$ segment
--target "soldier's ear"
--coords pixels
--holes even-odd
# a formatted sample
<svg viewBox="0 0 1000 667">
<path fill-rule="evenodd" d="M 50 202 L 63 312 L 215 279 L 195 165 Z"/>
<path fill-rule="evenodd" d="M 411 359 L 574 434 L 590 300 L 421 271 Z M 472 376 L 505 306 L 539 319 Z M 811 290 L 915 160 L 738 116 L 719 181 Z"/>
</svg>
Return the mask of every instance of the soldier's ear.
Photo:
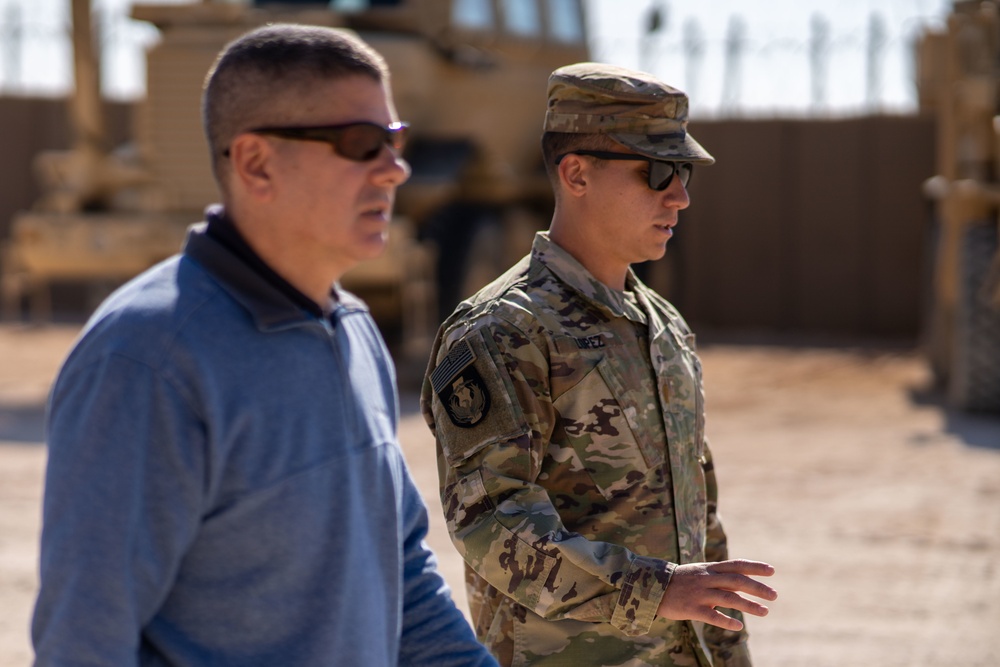
<svg viewBox="0 0 1000 667">
<path fill-rule="evenodd" d="M 586 191 L 590 176 L 592 165 L 580 156 L 570 153 L 561 160 L 558 166 L 559 177 L 563 190 L 574 196 L 582 196 Z"/>
</svg>

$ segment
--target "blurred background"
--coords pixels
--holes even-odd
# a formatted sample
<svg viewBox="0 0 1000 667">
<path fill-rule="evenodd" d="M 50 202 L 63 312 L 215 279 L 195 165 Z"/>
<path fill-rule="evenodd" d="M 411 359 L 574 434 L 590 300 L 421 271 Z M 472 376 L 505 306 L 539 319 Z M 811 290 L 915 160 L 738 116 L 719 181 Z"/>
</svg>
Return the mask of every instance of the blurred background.
<svg viewBox="0 0 1000 667">
<path fill-rule="evenodd" d="M 268 21 L 304 22 L 354 29 L 387 57 L 399 114 L 414 127 L 407 153 L 414 176 L 400 191 L 386 256 L 345 275 L 344 285 L 368 301 L 400 367 L 403 411 L 400 439 L 431 509 L 431 541 L 462 604 L 461 564 L 440 521 L 431 440 L 414 401 L 432 335 L 445 313 L 528 251 L 534 231 L 547 227 L 552 201 L 538 146 L 548 73 L 560 65 L 591 59 L 647 70 L 691 95 L 690 131 L 718 160 L 693 176 L 691 199 L 664 259 L 635 268 L 649 284 L 674 302 L 699 334 L 708 390 L 709 422 L 729 533 L 737 555 L 772 561 L 782 596 L 768 619 L 752 624 L 760 665 L 1000 666 L 993 635 L 1000 624 L 1000 264 L 997 235 L 1000 82 L 1000 7 L 996 1 L 900 0 L 337 0 L 330 2 L 130 2 L 126 0 L 0 0 L 0 579 L 0 666 L 30 663 L 26 626 L 34 593 L 44 453 L 43 410 L 48 385 L 86 315 L 117 285 L 178 250 L 186 229 L 216 197 L 197 109 L 203 77 L 220 47 L 245 30 Z"/>
<path fill-rule="evenodd" d="M 651 71 L 691 95 L 691 131 L 718 159 L 718 165 L 700 170 L 691 187 L 693 202 L 665 260 L 638 269 L 650 284 L 671 298 L 698 328 L 918 338 L 930 329 L 937 234 L 933 201 L 922 188 L 931 176 L 992 178 L 992 112 L 974 111 L 979 128 L 966 137 L 952 117 L 990 93 L 979 88 L 963 102 L 950 94 L 960 78 L 979 77 L 947 42 L 949 16 L 963 17 L 973 41 L 996 40 L 975 10 L 955 14 L 948 0 L 804 0 L 683 2 L 660 0 L 336 0 L 332 3 L 231 1 L 133 4 L 125 0 L 0 0 L 0 116 L 4 135 L 0 212 L 4 314 L 11 320 L 87 313 L 113 286 L 176 250 L 185 229 L 217 195 L 205 156 L 198 109 L 200 83 L 218 48 L 250 26 L 269 20 L 316 22 L 355 28 L 385 53 L 393 70 L 397 104 L 416 136 L 407 153 L 415 176 L 400 192 L 392 247 L 381 264 L 361 268 L 344 282 L 370 302 L 384 333 L 402 357 L 422 359 L 430 333 L 453 306 L 523 255 L 535 230 L 546 228 L 552 203 L 537 147 L 547 74 L 559 65 L 590 58 Z M 956 265 L 958 241 L 948 238 L 946 251 Z M 979 141 L 972 160 L 956 150 Z M 945 379 L 951 361 L 939 361 L 934 367 Z M 939 345 L 951 355 L 949 331 Z"/>
<path fill-rule="evenodd" d="M 942 28 L 951 6 L 950 0 L 848 0 L 838 3 L 804 0 L 683 2 L 678 0 L 584 0 L 587 40 L 592 59 L 652 71 L 691 94 L 695 115 L 782 115 L 857 114 L 872 111 L 915 112 L 918 106 L 913 48 L 925 28 Z M 61 96 L 73 89 L 73 74 L 70 3 L 63 0 L 4 0 L 0 5 L 0 33 L 4 47 L 0 60 L 0 87 L 6 95 Z M 145 51 L 160 38 L 155 26 L 129 18 L 132 0 L 92 0 L 94 27 L 100 38 L 102 89 L 105 98 L 133 101 L 145 95 Z M 365 7 L 366 0 L 334 2 L 341 9 Z M 778 68 L 783 76 L 771 76 Z"/>
<path fill-rule="evenodd" d="M 344 283 L 368 301 L 400 361 L 422 371 L 430 337 L 444 314 L 523 255 L 535 231 L 547 226 L 552 201 L 537 145 L 547 76 L 557 66 L 590 58 L 648 70 L 690 93 L 692 132 L 718 157 L 718 165 L 700 170 L 690 189 L 693 202 L 665 260 L 637 268 L 646 281 L 674 301 L 698 329 L 815 335 L 888 337 L 924 343 L 935 377 L 958 407 L 996 410 L 1000 404 L 1000 278 L 995 217 L 997 74 L 996 3 L 937 0 L 776 0 L 771 2 L 635 0 L 257 0 L 139 3 L 117 0 L 0 0 L 0 116 L 4 139 L 0 198 L 0 307 L 8 320 L 84 316 L 116 285 L 176 251 L 185 229 L 217 195 L 205 154 L 198 110 L 201 82 L 218 49 L 243 30 L 266 21 L 312 22 L 355 29 L 384 53 L 393 71 L 396 104 L 415 129 L 407 154 L 415 175 L 399 192 L 392 243 L 382 261 L 358 268 Z"/>
</svg>

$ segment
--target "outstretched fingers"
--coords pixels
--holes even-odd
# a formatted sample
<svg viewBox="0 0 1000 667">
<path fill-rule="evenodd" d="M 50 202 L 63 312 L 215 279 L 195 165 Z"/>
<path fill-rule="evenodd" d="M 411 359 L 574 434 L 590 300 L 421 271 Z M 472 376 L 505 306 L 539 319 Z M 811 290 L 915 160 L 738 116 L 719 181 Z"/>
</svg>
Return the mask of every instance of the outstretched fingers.
<svg viewBox="0 0 1000 667">
<path fill-rule="evenodd" d="M 768 615 L 769 609 L 767 606 L 756 601 L 747 598 L 725 587 L 720 586 L 714 590 L 707 593 L 705 604 L 711 609 L 718 607 L 737 610 L 747 614 L 762 617 Z M 763 597 L 760 594 L 756 597 Z"/>
<path fill-rule="evenodd" d="M 694 618 L 690 620 L 700 621 L 710 625 L 716 626 L 726 630 L 737 632 L 743 629 L 744 624 L 737 619 L 724 614 L 713 608 L 708 608 L 701 618 Z"/>
<path fill-rule="evenodd" d="M 726 605 L 754 615 L 762 616 L 767 614 L 767 607 L 741 597 L 738 593 L 744 593 L 765 600 L 772 601 L 777 598 L 777 590 L 751 577 L 756 576 L 773 576 L 774 568 L 766 563 L 755 561 L 736 560 L 714 563 L 708 566 L 707 571 L 712 576 L 711 587 L 725 592 L 722 596 L 734 604 Z M 745 604 L 746 608 L 734 605 Z"/>
<path fill-rule="evenodd" d="M 766 616 L 769 610 L 765 605 L 747 598 L 743 594 L 768 601 L 777 599 L 777 591 L 751 577 L 758 576 L 768 577 L 774 574 L 774 568 L 769 564 L 757 561 L 739 560 L 730 560 L 712 563 L 695 563 L 678 566 L 674 571 L 658 610 L 658 615 L 676 620 L 697 620 L 729 630 L 739 631 L 743 626 L 741 622 L 718 611 L 717 608 L 731 609 L 755 616 Z"/>
<path fill-rule="evenodd" d="M 769 564 L 764 562 L 742 559 L 734 559 L 732 560 L 721 561 L 708 564 L 708 571 L 715 573 L 734 573 L 755 576 L 772 576 L 774 573 L 774 568 Z"/>
</svg>

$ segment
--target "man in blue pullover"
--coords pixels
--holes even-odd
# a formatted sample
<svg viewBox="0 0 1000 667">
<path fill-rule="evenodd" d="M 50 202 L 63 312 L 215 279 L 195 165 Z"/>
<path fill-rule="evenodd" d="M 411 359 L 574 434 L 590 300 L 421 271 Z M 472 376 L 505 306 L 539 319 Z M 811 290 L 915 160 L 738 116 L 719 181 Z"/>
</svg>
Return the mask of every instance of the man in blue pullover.
<svg viewBox="0 0 1000 667">
<path fill-rule="evenodd" d="M 38 666 L 213 665 L 288 667 L 319 665 L 494 665 L 453 603 L 426 544 L 427 516 L 397 443 L 398 403 L 392 364 L 365 305 L 336 285 L 346 270 L 384 250 L 395 190 L 410 174 L 400 154 L 407 127 L 395 117 L 384 60 L 358 38 L 327 28 L 274 25 L 245 34 L 223 50 L 207 80 L 203 101 L 204 125 L 224 205 L 209 209 L 206 223 L 192 228 L 181 254 L 153 268 L 115 293 L 95 313 L 63 366 L 50 397 L 40 591 L 31 628 Z"/>
</svg>

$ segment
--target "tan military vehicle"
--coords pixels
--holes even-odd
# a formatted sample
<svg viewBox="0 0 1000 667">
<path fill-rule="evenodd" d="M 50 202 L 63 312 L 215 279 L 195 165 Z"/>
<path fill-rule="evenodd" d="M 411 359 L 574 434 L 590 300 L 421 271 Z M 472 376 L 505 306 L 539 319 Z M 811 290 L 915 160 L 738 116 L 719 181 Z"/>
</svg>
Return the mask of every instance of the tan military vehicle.
<svg viewBox="0 0 1000 667">
<path fill-rule="evenodd" d="M 123 280 L 176 251 L 187 225 L 200 219 L 204 206 L 218 199 L 200 126 L 199 99 L 204 74 L 223 45 L 249 28 L 269 22 L 298 22 L 354 29 L 386 57 L 393 74 L 393 88 L 399 113 L 413 128 L 406 156 L 413 168 L 413 178 L 399 192 L 390 248 L 382 260 L 345 275 L 344 284 L 368 300 L 383 330 L 399 332 L 412 351 L 422 350 L 442 311 L 489 280 L 528 249 L 533 230 L 546 225 L 552 201 L 538 150 L 547 76 L 555 67 L 588 58 L 582 0 L 336 0 L 330 4 L 205 2 L 181 5 L 136 4 L 132 17 L 156 25 L 162 38 L 147 54 L 147 96 L 136 109 L 132 150 L 108 154 L 100 144 L 101 121 L 96 112 L 97 95 L 86 25 L 87 1 L 74 0 L 78 88 L 73 107 L 78 143 L 70 153 L 42 155 L 37 162 L 49 192 L 35 208 L 14 221 L 5 263 L 4 287 L 9 305 L 23 294 L 37 294 L 43 309 L 46 284 L 56 279 Z"/>
<path fill-rule="evenodd" d="M 924 34 L 918 50 L 920 109 L 937 115 L 937 175 L 925 183 L 925 192 L 935 205 L 934 248 L 928 350 L 935 376 L 945 385 L 950 402 L 960 409 L 1000 411 L 1000 247 L 998 243 L 998 214 L 1000 205 L 1000 2 L 996 0 L 955 1 L 945 30 Z"/>
</svg>

